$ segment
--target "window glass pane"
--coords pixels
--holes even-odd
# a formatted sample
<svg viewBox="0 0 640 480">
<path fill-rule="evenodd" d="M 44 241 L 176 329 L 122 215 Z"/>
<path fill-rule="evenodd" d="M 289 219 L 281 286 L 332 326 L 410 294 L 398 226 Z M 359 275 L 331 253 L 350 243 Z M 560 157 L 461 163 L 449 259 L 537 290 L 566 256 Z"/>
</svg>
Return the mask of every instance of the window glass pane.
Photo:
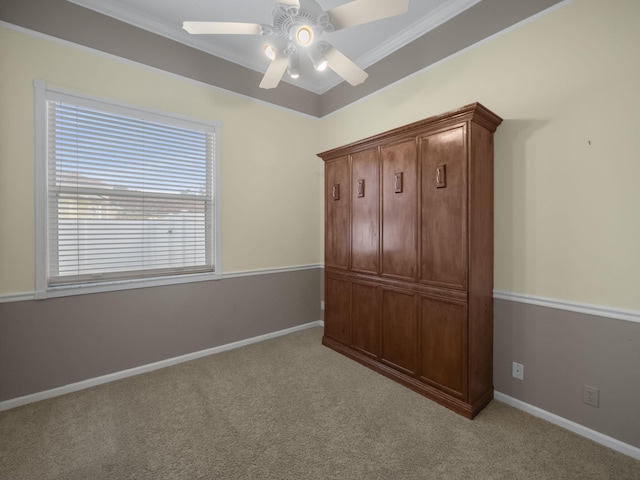
<svg viewBox="0 0 640 480">
<path fill-rule="evenodd" d="M 199 130 L 101 111 L 50 99 L 47 103 L 48 119 L 48 192 L 49 284 L 92 282 L 115 279 L 214 271 L 213 184 L 215 132 L 203 129 Z"/>
</svg>

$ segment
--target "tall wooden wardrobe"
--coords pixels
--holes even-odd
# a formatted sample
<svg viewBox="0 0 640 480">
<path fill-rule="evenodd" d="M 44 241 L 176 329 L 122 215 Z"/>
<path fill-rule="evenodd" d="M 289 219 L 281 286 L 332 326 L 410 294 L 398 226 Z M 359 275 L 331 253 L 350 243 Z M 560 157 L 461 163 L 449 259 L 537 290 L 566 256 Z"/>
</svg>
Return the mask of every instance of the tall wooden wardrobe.
<svg viewBox="0 0 640 480">
<path fill-rule="evenodd" d="M 469 418 L 473 417 L 493 399 L 492 357 L 493 339 L 493 134 L 502 120 L 478 102 L 451 112 L 414 123 L 319 154 L 325 162 L 325 325 L 323 344 L 375 370 Z"/>
</svg>

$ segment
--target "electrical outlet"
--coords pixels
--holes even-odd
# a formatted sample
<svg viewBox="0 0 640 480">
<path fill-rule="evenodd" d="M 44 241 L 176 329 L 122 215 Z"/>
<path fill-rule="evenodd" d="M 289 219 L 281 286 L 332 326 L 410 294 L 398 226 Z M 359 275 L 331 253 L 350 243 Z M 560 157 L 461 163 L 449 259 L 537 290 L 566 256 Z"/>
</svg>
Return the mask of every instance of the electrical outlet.
<svg viewBox="0 0 640 480">
<path fill-rule="evenodd" d="M 523 365 L 513 361 L 512 366 L 512 376 L 520 380 L 523 380 L 524 372 L 524 367 Z"/>
<path fill-rule="evenodd" d="M 597 388 L 585 385 L 583 387 L 583 399 L 584 403 L 595 407 L 599 407 L 599 389 Z"/>
</svg>

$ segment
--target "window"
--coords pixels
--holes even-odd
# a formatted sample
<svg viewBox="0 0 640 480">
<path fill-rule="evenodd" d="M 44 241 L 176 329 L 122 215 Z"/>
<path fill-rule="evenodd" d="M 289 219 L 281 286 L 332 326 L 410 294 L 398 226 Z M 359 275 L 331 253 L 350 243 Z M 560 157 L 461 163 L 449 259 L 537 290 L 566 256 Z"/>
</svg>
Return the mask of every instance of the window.
<svg viewBox="0 0 640 480">
<path fill-rule="evenodd" d="M 216 176 L 217 124 L 209 124 L 112 103 L 49 88 L 42 82 L 36 82 L 37 130 L 42 148 L 36 153 L 40 213 L 37 220 L 41 238 L 36 242 L 41 250 L 38 293 L 58 287 L 74 287 L 162 277 L 204 275 L 210 277 L 216 273 Z"/>
</svg>

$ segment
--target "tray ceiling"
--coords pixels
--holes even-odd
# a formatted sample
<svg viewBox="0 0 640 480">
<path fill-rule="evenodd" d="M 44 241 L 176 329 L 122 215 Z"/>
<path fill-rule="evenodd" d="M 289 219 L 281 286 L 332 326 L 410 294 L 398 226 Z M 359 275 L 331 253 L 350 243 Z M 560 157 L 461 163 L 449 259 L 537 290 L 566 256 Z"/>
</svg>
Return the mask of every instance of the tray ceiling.
<svg viewBox="0 0 640 480">
<path fill-rule="evenodd" d="M 213 21 L 270 24 L 275 0 L 0 0 L 0 23 L 26 29 L 190 79 L 264 102 L 321 118 L 518 24 L 573 0 L 410 0 L 407 14 L 326 34 L 325 39 L 367 71 L 368 77 L 361 85 L 352 86 L 331 71 L 316 72 L 309 63 L 296 81 L 286 75 L 276 88 L 266 90 L 258 87 L 270 61 L 263 54 L 264 38 L 259 36 L 219 35 L 192 36 L 182 29 L 182 21 Z M 319 10 L 327 10 L 346 4 L 348 0 L 317 0 Z"/>
<path fill-rule="evenodd" d="M 184 20 L 194 21 L 244 22 L 271 25 L 275 0 L 68 0 L 74 3 L 154 33 L 158 34 L 263 74 L 270 63 L 263 53 L 264 37 L 245 35 L 190 35 L 181 28 Z M 471 7 L 481 0 L 411 0 L 406 14 L 326 34 L 323 38 L 364 69 L 396 51 L 400 48 Z M 286 76 L 282 80 L 314 93 L 321 94 L 344 81 L 332 71 L 316 72 L 310 64 L 303 64 L 300 77 L 296 81 Z M 316 0 L 323 11 L 348 3 L 347 0 Z"/>
</svg>

